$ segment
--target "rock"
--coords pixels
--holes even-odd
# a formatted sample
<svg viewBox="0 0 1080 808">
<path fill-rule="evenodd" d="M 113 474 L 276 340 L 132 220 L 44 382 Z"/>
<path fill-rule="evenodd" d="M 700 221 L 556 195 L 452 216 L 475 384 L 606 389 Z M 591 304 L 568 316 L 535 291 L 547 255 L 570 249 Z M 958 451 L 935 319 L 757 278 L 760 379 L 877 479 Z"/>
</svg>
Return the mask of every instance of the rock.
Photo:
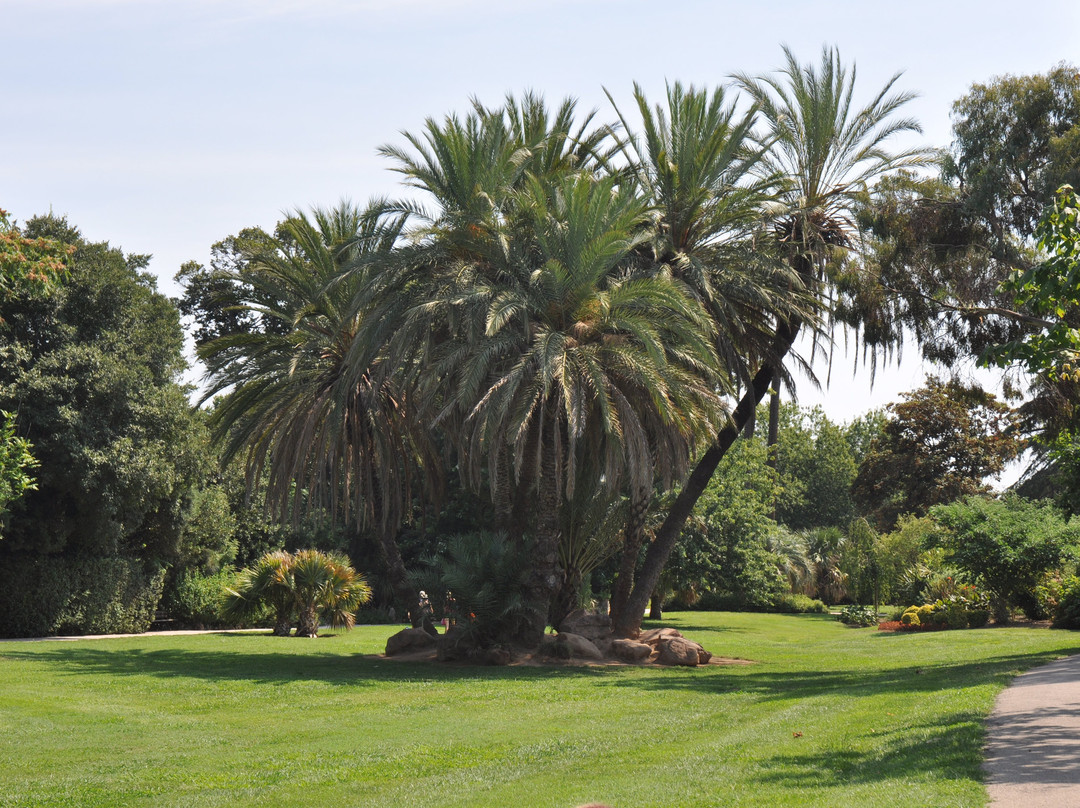
<svg viewBox="0 0 1080 808">
<path fill-rule="evenodd" d="M 662 641 L 675 638 L 682 639 L 683 635 L 678 630 L 671 628 L 658 628 L 643 632 L 638 636 L 637 641 L 643 643 L 655 646 Z"/>
<path fill-rule="evenodd" d="M 703 648 L 699 646 L 698 657 L 698 665 L 704 665 L 708 664 L 711 659 L 713 655 L 709 652 Z"/>
<path fill-rule="evenodd" d="M 469 658 L 475 649 L 469 641 L 467 635 L 461 628 L 454 626 L 439 638 L 437 645 L 437 651 L 436 656 L 437 660 L 446 662 L 464 660 Z"/>
<path fill-rule="evenodd" d="M 590 640 L 607 639 L 611 637 L 610 619 L 607 614 L 588 613 L 583 610 L 578 609 L 568 615 L 561 622 L 558 628 L 560 633 L 570 633 L 585 637 Z"/>
<path fill-rule="evenodd" d="M 498 647 L 486 649 L 483 655 L 483 661 L 485 665 L 500 666 L 509 665 L 512 659 L 510 652 L 504 648 Z"/>
<path fill-rule="evenodd" d="M 565 647 L 569 649 L 569 656 L 573 658 L 600 659 L 604 656 L 593 642 L 585 637 L 573 633 L 560 631 L 556 639 L 556 645 Z"/>
<path fill-rule="evenodd" d="M 701 647 L 692 642 L 680 637 L 675 637 L 662 641 L 658 646 L 659 655 L 656 662 L 663 665 L 694 666 L 699 665 L 699 651 Z"/>
<path fill-rule="evenodd" d="M 615 639 L 612 643 L 612 651 L 615 657 L 624 661 L 631 662 L 641 662 L 649 658 L 653 650 L 652 646 L 632 640 L 624 639 Z"/>
<path fill-rule="evenodd" d="M 408 628 L 393 635 L 386 641 L 385 656 L 392 656 L 404 652 L 434 647 L 437 641 L 421 628 Z"/>
</svg>

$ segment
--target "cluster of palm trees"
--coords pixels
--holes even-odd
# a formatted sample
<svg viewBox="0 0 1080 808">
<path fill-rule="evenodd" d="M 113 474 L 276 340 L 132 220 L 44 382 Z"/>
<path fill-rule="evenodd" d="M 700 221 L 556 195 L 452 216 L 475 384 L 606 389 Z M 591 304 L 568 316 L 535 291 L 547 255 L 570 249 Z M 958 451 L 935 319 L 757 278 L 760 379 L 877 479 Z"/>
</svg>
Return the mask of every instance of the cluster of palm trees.
<svg viewBox="0 0 1080 808">
<path fill-rule="evenodd" d="M 506 541 L 529 560 L 522 592 L 529 616 L 514 642 L 537 644 L 547 624 L 569 608 L 582 575 L 572 559 L 591 556 L 573 514 L 620 513 L 622 555 L 612 600 L 613 626 L 624 635 L 635 630 L 675 538 L 714 468 L 770 386 L 788 377 L 784 366 L 800 331 L 826 332 L 830 268 L 837 253 L 851 243 L 850 205 L 880 174 L 927 161 L 923 150 L 888 152 L 885 141 L 917 125 L 894 114 L 911 96 L 892 92 L 893 80 L 863 108 L 852 106 L 853 77 L 833 50 L 823 50 L 819 65 L 802 65 L 785 49 L 786 66 L 773 76 L 735 76 L 735 89 L 704 90 L 672 83 L 658 105 L 635 86 L 635 117 L 617 109 L 612 124 L 579 114 L 572 100 L 552 109 L 534 93 L 427 123 L 402 146 L 381 149 L 413 194 L 410 199 L 294 214 L 281 227 L 275 250 L 251 254 L 242 270 L 249 306 L 274 327 L 222 337 L 199 350 L 209 370 L 209 396 L 228 393 L 213 414 L 228 456 L 244 455 L 252 483 L 265 478 L 269 502 L 285 514 L 314 503 L 374 528 L 399 601 L 410 603 L 408 581 L 394 537 L 415 495 L 434 495 L 450 462 L 476 487 L 485 486 Z M 656 492 L 680 484 L 681 492 L 638 570 L 648 509 Z"/>
</svg>

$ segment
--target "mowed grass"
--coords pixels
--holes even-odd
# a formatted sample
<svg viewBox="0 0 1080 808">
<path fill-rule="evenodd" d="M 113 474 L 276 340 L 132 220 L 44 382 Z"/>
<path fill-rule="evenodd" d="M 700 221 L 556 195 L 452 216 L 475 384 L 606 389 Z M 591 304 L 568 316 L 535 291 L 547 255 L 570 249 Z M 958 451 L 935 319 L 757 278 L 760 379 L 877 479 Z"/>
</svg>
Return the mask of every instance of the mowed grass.
<svg viewBox="0 0 1080 808">
<path fill-rule="evenodd" d="M 487 668 L 408 664 L 375 658 L 394 627 L 367 627 L 314 640 L 238 634 L 0 644 L 0 806 L 568 806 L 598 800 L 619 808 L 690 806 L 984 806 L 986 799 L 980 771 L 983 722 L 997 693 L 1017 672 L 1080 649 L 1080 634 L 1024 628 L 895 635 L 847 628 L 826 617 L 684 612 L 665 620 L 719 655 L 756 660 L 755 664 L 692 669 L 531 667 Z"/>
</svg>

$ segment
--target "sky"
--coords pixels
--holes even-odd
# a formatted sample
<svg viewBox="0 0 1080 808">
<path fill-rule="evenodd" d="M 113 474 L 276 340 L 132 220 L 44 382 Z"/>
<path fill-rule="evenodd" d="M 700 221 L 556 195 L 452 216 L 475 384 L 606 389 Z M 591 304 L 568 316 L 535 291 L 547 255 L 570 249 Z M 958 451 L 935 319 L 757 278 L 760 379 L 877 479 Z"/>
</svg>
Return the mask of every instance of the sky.
<svg viewBox="0 0 1080 808">
<path fill-rule="evenodd" d="M 573 95 L 582 111 L 596 108 L 604 120 L 614 117 L 604 89 L 627 109 L 635 81 L 657 100 L 670 80 L 715 87 L 737 72 L 762 75 L 782 65 L 784 43 L 803 61 L 817 61 L 824 45 L 837 47 L 844 62 L 857 65 L 856 97 L 866 100 L 900 70 L 899 88 L 920 93 L 907 109 L 924 126 L 923 138 L 896 145 L 949 145 L 951 104 L 972 86 L 998 75 L 1045 72 L 1059 62 L 1080 63 L 1080 2 L 1037 0 L 1026 2 L 790 2 L 575 0 L 0 0 L 0 149 L 0 206 L 20 221 L 48 211 L 64 215 L 90 239 L 154 256 L 150 265 L 164 293 L 180 294 L 172 278 L 185 260 L 208 261 L 211 244 L 249 225 L 269 229 L 290 210 L 403 193 L 378 146 L 404 143 L 401 131 L 418 131 L 426 118 L 466 111 L 471 97 L 495 106 L 507 92 L 539 91 L 552 103 Z M 828 389 L 818 391 L 805 381 L 798 386 L 800 404 L 821 404 L 834 420 L 847 420 L 919 386 L 927 370 L 909 346 L 903 362 L 878 370 L 871 390 L 869 370 L 859 368 L 840 342 Z"/>
</svg>

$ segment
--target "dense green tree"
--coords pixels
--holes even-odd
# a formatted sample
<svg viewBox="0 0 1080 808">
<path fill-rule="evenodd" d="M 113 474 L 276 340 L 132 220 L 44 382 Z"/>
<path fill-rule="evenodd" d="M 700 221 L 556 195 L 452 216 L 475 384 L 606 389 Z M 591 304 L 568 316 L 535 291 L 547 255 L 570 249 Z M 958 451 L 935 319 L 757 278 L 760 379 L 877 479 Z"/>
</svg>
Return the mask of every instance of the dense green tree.
<svg viewBox="0 0 1080 808">
<path fill-rule="evenodd" d="M 18 413 L 19 434 L 34 445 L 37 490 L 27 491 L 7 516 L 0 552 L 0 574 L 5 580 L 0 634 L 142 630 L 148 626 L 162 591 L 163 567 L 185 561 L 183 530 L 191 495 L 207 465 L 202 425 L 191 415 L 186 389 L 178 383 L 184 364 L 178 312 L 168 299 L 156 292 L 152 277 L 143 271 L 147 257 L 126 255 L 106 244 L 89 243 L 63 219 L 50 216 L 29 220 L 21 236 L 64 255 L 68 270 L 48 285 L 17 289 L 0 301 L 0 409 Z M 189 544 L 191 556 L 202 551 Z"/>
<path fill-rule="evenodd" d="M 996 499 L 973 497 L 933 508 L 930 517 L 944 529 L 939 541 L 947 549 L 951 561 L 964 570 L 991 593 L 996 621 L 1008 621 L 1010 606 L 1018 606 L 1032 619 L 1045 619 L 1035 596 L 1035 589 L 1042 575 L 1058 567 L 1066 557 L 1072 554 L 1080 536 L 1080 526 L 1069 524 L 1050 503 L 1028 501 L 1014 495 Z"/>
<path fill-rule="evenodd" d="M 997 474 L 1018 454 L 1023 445 L 1016 433 L 1017 416 L 1009 407 L 977 386 L 967 386 L 955 380 L 945 381 L 931 377 L 925 387 L 904 396 L 904 401 L 889 406 L 890 418 L 859 469 L 852 490 L 856 503 L 884 529 L 892 529 L 901 513 L 924 515 L 932 505 L 951 502 L 964 496 L 987 490 L 984 478 Z"/>
<path fill-rule="evenodd" d="M 1045 206 L 1050 202 L 1056 189 L 1065 182 L 1080 186 L 1080 70 L 1063 63 L 1044 75 L 1000 76 L 986 84 L 975 84 L 953 107 L 953 142 L 945 160 L 945 178 L 955 180 L 961 189 L 964 209 L 986 223 L 993 237 L 990 248 L 1011 263 L 1022 263 L 1023 241 L 1032 234 Z"/>
<path fill-rule="evenodd" d="M 857 468 L 843 428 L 831 422 L 820 408 L 807 409 L 790 406 L 781 407 L 776 457 L 776 467 L 782 492 L 776 501 L 775 518 L 781 523 L 796 530 L 818 527 L 846 528 L 855 515 L 850 490 Z"/>
<path fill-rule="evenodd" d="M 127 555 L 167 562 L 175 557 L 183 516 L 183 501 L 199 473 L 198 428 L 189 413 L 185 390 L 176 382 L 184 366 L 181 331 L 175 307 L 155 290 L 144 256 L 127 256 L 105 244 L 90 244 L 62 219 L 47 217 L 30 220 L 25 235 L 50 239 L 75 247 L 69 274 L 50 294 L 17 297 L 4 302 L 0 330 L 0 408 L 19 412 L 21 425 L 40 463 L 38 490 L 26 495 L 11 517 L 3 552 Z"/>
</svg>

